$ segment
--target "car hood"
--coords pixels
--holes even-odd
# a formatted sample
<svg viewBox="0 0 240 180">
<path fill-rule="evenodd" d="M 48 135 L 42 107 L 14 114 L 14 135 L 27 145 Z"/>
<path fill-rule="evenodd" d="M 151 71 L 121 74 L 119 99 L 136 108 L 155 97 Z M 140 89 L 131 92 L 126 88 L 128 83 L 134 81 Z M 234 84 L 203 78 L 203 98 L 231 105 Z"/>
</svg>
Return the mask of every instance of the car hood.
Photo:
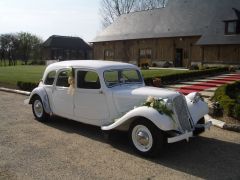
<svg viewBox="0 0 240 180">
<path fill-rule="evenodd" d="M 145 102 L 148 96 L 151 96 L 159 98 L 169 98 L 171 99 L 179 95 L 179 93 L 171 90 L 153 87 L 147 87 L 149 86 L 143 87 L 138 87 L 138 88 L 122 86 L 122 87 L 119 88 L 119 87 L 113 91 L 113 95 L 114 103 L 118 112 L 121 113 L 123 113 L 127 112 L 135 107 L 135 106 L 139 106 Z"/>
</svg>

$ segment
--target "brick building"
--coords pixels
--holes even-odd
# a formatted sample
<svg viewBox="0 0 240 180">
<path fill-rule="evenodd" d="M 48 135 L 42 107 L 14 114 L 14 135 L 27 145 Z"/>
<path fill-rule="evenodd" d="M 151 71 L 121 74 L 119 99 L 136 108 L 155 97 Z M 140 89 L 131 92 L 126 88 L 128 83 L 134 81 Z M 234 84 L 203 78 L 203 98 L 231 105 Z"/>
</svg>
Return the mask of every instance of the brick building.
<svg viewBox="0 0 240 180">
<path fill-rule="evenodd" d="M 107 59 L 125 61 L 140 65 L 146 63 L 151 65 L 156 64 L 160 66 L 166 62 L 170 62 L 175 66 L 183 66 L 187 67 L 193 64 L 235 64 L 240 65 L 240 0 L 169 0 L 166 7 L 153 10 L 136 12 L 120 16 L 115 22 L 105 29 L 92 41 L 93 45 L 93 55 L 94 59 Z"/>
</svg>

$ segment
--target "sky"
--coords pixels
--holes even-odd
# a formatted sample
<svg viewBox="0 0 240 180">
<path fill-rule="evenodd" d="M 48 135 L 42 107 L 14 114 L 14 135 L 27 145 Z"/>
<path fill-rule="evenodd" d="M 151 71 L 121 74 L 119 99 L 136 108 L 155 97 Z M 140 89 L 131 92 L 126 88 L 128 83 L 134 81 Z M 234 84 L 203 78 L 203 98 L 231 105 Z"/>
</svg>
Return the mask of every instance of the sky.
<svg viewBox="0 0 240 180">
<path fill-rule="evenodd" d="M 8 33 L 23 32 L 29 32 L 36 35 L 45 40 L 52 35 L 79 36 L 89 43 L 101 30 L 101 21 L 99 13 L 100 0 L 0 0 L 0 34 Z"/>
</svg>

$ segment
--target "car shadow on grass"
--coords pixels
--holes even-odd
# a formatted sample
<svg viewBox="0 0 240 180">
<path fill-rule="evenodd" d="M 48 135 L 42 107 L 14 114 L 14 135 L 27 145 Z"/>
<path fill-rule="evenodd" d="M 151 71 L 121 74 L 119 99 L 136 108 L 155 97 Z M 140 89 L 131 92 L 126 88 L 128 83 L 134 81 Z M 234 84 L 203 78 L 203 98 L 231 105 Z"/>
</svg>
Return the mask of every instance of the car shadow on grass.
<svg viewBox="0 0 240 180">
<path fill-rule="evenodd" d="M 240 165 L 240 145 L 215 139 L 199 136 L 201 137 L 192 138 L 189 143 L 182 141 L 177 143 L 171 144 L 167 144 L 163 152 L 160 152 L 159 157 L 155 158 L 142 158 L 160 165 L 195 176 L 205 179 L 240 179 L 240 173 L 239 169 Z M 101 142 L 108 143 L 115 148 L 122 151 L 133 155 L 139 157 L 131 148 L 128 139 L 128 134 L 126 133 L 114 131 L 108 139 L 106 137 L 99 127 L 93 126 L 88 125 L 74 121 L 58 117 L 54 117 L 52 120 L 45 124 L 68 133 L 75 133 Z"/>
</svg>

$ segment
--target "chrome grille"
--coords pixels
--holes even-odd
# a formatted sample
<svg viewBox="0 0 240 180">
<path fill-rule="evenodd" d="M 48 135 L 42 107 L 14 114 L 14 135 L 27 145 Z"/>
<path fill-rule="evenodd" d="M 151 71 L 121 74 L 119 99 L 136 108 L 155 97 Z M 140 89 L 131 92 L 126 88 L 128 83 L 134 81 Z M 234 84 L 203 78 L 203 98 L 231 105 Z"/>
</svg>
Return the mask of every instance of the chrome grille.
<svg viewBox="0 0 240 180">
<path fill-rule="evenodd" d="M 192 123 L 190 122 L 192 122 L 188 109 L 185 98 L 181 95 L 180 95 L 175 98 L 174 98 L 173 102 L 175 110 L 175 111 L 179 124 L 184 132 L 187 130 L 188 131 L 192 131 L 193 127 L 192 128 Z"/>
</svg>

